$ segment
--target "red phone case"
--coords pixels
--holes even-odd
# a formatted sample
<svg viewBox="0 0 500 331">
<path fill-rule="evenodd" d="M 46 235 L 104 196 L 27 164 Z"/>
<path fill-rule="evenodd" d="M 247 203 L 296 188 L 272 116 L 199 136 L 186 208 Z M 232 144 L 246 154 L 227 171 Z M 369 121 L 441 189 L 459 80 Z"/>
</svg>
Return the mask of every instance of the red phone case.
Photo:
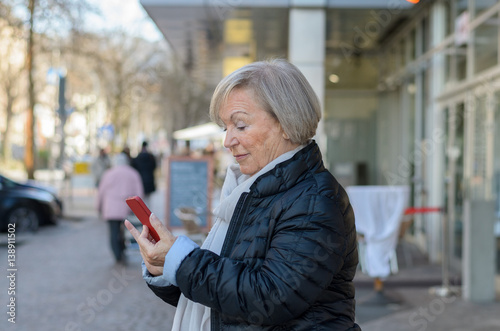
<svg viewBox="0 0 500 331">
<path fill-rule="evenodd" d="M 134 213 L 142 224 L 148 227 L 151 235 L 158 243 L 160 240 L 159 236 L 156 231 L 151 225 L 149 219 L 151 212 L 140 197 L 135 196 L 127 199 L 126 198 L 126 202 L 130 208 Z"/>
</svg>

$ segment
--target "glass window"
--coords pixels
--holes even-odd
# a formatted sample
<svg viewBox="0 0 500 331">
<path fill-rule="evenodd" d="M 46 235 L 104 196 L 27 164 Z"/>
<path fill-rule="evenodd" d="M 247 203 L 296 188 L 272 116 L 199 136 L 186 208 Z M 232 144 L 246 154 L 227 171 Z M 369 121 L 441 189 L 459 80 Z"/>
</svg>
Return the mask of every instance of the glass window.
<svg viewBox="0 0 500 331">
<path fill-rule="evenodd" d="M 379 68 L 379 74 L 381 78 L 386 78 L 389 74 L 389 66 L 388 61 L 383 60 L 386 59 L 388 51 L 386 50 L 380 52 L 378 64 Z"/>
<path fill-rule="evenodd" d="M 454 81 L 453 63 L 453 55 L 447 54 L 445 52 L 445 84 L 447 84 Z M 449 51 L 451 50 L 449 49 L 448 49 Z"/>
<path fill-rule="evenodd" d="M 470 139 L 473 143 L 471 147 L 471 155 L 468 156 L 472 158 L 472 173 L 470 178 L 467 178 L 469 181 L 471 196 L 474 199 L 479 199 L 481 200 L 485 198 L 486 174 L 487 161 L 486 134 L 485 120 L 486 116 L 487 98 L 483 95 L 476 97 L 475 102 L 471 107 L 474 107 L 470 113 L 473 126 L 471 133 L 473 139 Z"/>
<path fill-rule="evenodd" d="M 399 50 L 400 54 L 399 58 L 400 62 L 400 68 L 404 68 L 406 66 L 407 62 L 407 48 L 406 46 L 407 42 L 405 38 L 404 38 L 400 41 L 399 46 Z"/>
<path fill-rule="evenodd" d="M 446 51 L 446 83 L 452 83 L 461 81 L 467 78 L 467 61 L 468 41 L 470 38 L 470 34 L 464 34 L 461 29 L 464 28 L 464 19 L 468 20 L 466 11 L 468 10 L 468 0 L 456 0 L 449 2 L 449 8 L 446 8 L 449 22 L 449 28 L 450 34 L 455 34 L 455 41 Z"/>
<path fill-rule="evenodd" d="M 448 145 L 449 143 L 448 138 L 450 134 L 454 134 L 454 139 L 453 146 L 448 146 L 453 149 L 457 157 L 454 161 L 455 166 L 455 170 L 453 174 L 449 173 L 447 175 L 449 181 L 453 175 L 453 190 L 454 194 L 453 201 L 450 202 L 454 207 L 454 211 L 449 211 L 454 217 L 449 220 L 450 224 L 451 238 L 451 244 L 453 248 L 453 257 L 456 259 L 461 260 L 462 256 L 462 244 L 463 222 L 463 206 L 465 189 L 464 182 L 463 154 L 464 148 L 464 118 L 465 120 L 464 104 L 462 103 L 456 105 L 456 112 L 452 114 L 448 113 L 446 127 L 447 139 Z M 447 169 L 449 170 L 448 164 L 452 161 L 447 156 L 446 160 L 447 164 Z M 447 199 L 452 198 L 447 196 Z M 450 185 L 451 181 L 447 183 Z"/>
<path fill-rule="evenodd" d="M 347 58 L 339 54 L 333 54 L 327 56 L 325 63 L 325 70 L 326 76 L 325 78 L 326 88 L 334 90 L 343 89 L 376 89 L 379 79 L 379 62 L 377 56 L 366 54 L 359 54 L 351 58 Z"/>
<path fill-rule="evenodd" d="M 415 151 L 415 143 L 416 139 L 419 139 L 415 136 L 416 114 L 416 82 L 414 76 L 406 86 L 406 92 L 408 95 L 407 99 L 408 103 L 405 107 L 408 111 L 408 123 L 407 142 L 407 146 L 404 146 L 409 153 L 413 153 L 413 155 L 410 154 L 409 157 L 413 160 L 411 167 L 411 176 L 414 177 L 415 175 L 415 156 L 413 151 Z M 415 180 L 410 180 L 410 202 L 412 206 L 416 205 L 415 195 L 416 189 Z"/>
<path fill-rule="evenodd" d="M 468 9 L 468 0 L 455 0 L 454 4 L 455 8 L 455 17 L 458 16 Z"/>
<path fill-rule="evenodd" d="M 410 33 L 408 45 L 409 49 L 408 51 L 409 55 L 409 60 L 410 62 L 416 59 L 416 49 L 415 45 L 416 41 L 416 29 L 412 29 L 411 33 Z"/>
<path fill-rule="evenodd" d="M 397 55 L 398 53 L 396 47 L 391 47 L 393 48 L 390 48 L 387 55 L 388 55 L 387 62 L 388 67 L 388 71 L 389 75 L 391 75 L 395 73 L 397 69 Z"/>
<path fill-rule="evenodd" d="M 466 77 L 467 73 L 466 48 L 457 48 L 457 52 L 455 56 L 456 66 L 456 80 L 459 81 L 464 80 Z"/>
<path fill-rule="evenodd" d="M 498 62 L 498 34 L 499 22 L 498 15 L 495 15 L 476 28 L 473 33 L 474 43 L 474 73 L 477 73 L 496 65 Z"/>
<path fill-rule="evenodd" d="M 404 107 L 408 112 L 408 118 L 409 122 L 408 131 L 408 141 L 409 145 L 405 146 L 409 152 L 410 151 L 414 150 L 415 145 L 414 144 L 418 138 L 415 134 L 416 110 L 416 83 L 415 78 L 412 78 L 405 87 L 407 88 L 406 92 L 408 95 L 408 104 Z"/>
<path fill-rule="evenodd" d="M 494 127 L 495 109 L 493 96 L 480 95 L 476 97 L 473 112 L 469 118 L 472 120 L 470 153 L 469 157 L 473 160 L 470 164 L 471 168 L 471 173 L 470 178 L 468 178 L 472 200 L 473 199 L 492 201 L 494 196 L 495 164 L 495 145 L 494 141 L 495 137 Z"/>
<path fill-rule="evenodd" d="M 422 37 L 423 35 L 422 44 L 422 53 L 424 54 L 429 50 L 430 46 L 431 37 L 430 32 L 430 25 L 429 18 L 427 15 L 422 21 Z"/>
<path fill-rule="evenodd" d="M 426 117 L 427 111 L 430 101 L 430 89 L 431 71 L 428 67 L 426 70 L 422 72 L 422 85 L 420 88 L 422 89 L 421 100 L 423 109 L 421 115 L 421 129 L 420 136 L 422 140 L 426 135 L 427 118 Z"/>
<path fill-rule="evenodd" d="M 467 46 L 457 46 L 453 44 L 446 50 L 445 55 L 445 61 L 446 65 L 445 70 L 445 77 L 446 83 L 451 83 L 460 81 L 466 79 L 466 67 L 467 63 L 466 58 L 466 54 Z"/>
<path fill-rule="evenodd" d="M 494 5 L 498 3 L 498 0 L 475 0 L 474 2 L 473 0 L 474 8 L 474 18 L 478 16 L 490 8 Z"/>
<path fill-rule="evenodd" d="M 446 1 L 443 3 L 445 10 L 445 22 L 446 20 L 445 35 L 447 36 L 454 32 L 454 18 L 452 14 L 452 6 L 450 1 Z"/>
</svg>

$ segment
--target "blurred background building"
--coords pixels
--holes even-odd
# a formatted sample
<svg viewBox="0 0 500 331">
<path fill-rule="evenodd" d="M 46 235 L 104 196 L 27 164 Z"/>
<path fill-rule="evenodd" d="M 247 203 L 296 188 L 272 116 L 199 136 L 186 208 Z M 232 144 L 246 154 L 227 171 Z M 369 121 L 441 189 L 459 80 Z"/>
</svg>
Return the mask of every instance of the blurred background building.
<svg viewBox="0 0 500 331">
<path fill-rule="evenodd" d="M 443 238 L 447 238 L 450 267 L 461 271 L 465 298 L 478 301 L 494 300 L 493 280 L 500 272 L 500 3 L 496 0 L 142 0 L 140 4 L 157 26 L 153 29 L 139 22 L 127 21 L 124 28 L 100 30 L 101 23 L 114 20 L 107 17 L 98 19 L 97 0 L 29 1 L 34 7 L 31 15 L 26 1 L 2 0 L 0 4 L 0 172 L 33 171 L 49 170 L 49 175 L 59 179 L 72 172 L 73 178 L 89 176 L 87 165 L 101 147 L 115 154 L 127 146 L 135 156 L 144 138 L 148 140 L 152 151 L 160 158 L 171 153 L 188 153 L 189 149 L 218 148 L 222 133 L 210 123 L 207 111 L 211 95 L 221 78 L 247 63 L 275 57 L 286 58 L 299 67 L 311 83 L 322 103 L 323 115 L 316 139 L 322 148 L 327 166 L 343 185 L 407 185 L 411 187 L 410 206 L 443 207 L 444 213 L 416 215 L 407 236 L 435 263 L 443 260 Z M 140 12 L 135 1 L 133 11 L 121 12 L 123 1 L 105 1 L 117 18 Z M 34 137 L 34 149 L 26 153 L 28 137 Z M 34 36 L 31 51 L 26 39 L 31 30 Z M 26 155 L 33 153 L 34 165 L 27 165 Z"/>
<path fill-rule="evenodd" d="M 254 61 L 275 57 L 287 58 L 304 72 L 323 103 L 323 117 L 317 137 L 325 155 L 326 164 L 344 185 L 411 185 L 411 206 L 443 207 L 446 212 L 416 216 L 410 236 L 434 263 L 442 259 L 443 218 L 446 214 L 451 267 L 462 270 L 464 297 L 473 300 L 494 300 L 494 277 L 500 270 L 498 252 L 500 245 L 500 83 L 499 2 L 494 0 L 434 0 L 423 1 L 385 0 L 349 1 L 337 0 L 208 0 L 141 0 L 142 5 L 161 31 L 185 70 L 206 94 L 210 95 L 221 78 L 241 66 Z"/>
</svg>

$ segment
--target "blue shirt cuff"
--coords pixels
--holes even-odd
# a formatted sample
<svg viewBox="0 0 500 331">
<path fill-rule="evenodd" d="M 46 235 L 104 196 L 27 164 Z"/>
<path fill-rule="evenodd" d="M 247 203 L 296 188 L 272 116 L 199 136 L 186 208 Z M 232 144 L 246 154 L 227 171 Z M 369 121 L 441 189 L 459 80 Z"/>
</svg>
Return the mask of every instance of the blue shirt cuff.
<svg viewBox="0 0 500 331">
<path fill-rule="evenodd" d="M 190 254 L 194 249 L 199 248 L 198 244 L 197 244 L 186 236 L 178 236 L 174 243 L 167 254 L 165 258 L 163 273 L 162 277 L 171 284 L 177 286 L 176 278 L 176 274 L 179 267 L 182 262 L 186 256 Z"/>
<path fill-rule="evenodd" d="M 142 262 L 142 274 L 143 278 L 147 283 L 147 284 L 158 287 L 166 287 L 172 285 L 171 283 L 170 283 L 165 279 L 163 275 L 157 276 L 153 276 L 148 270 L 144 262 Z"/>
<path fill-rule="evenodd" d="M 158 287 L 166 287 L 172 285 L 177 286 L 176 277 L 176 273 L 181 263 L 185 257 L 195 249 L 200 247 L 198 245 L 186 236 L 179 236 L 170 249 L 165 258 L 163 274 L 159 276 L 154 276 L 148 271 L 144 262 L 142 262 L 142 275 L 144 280 L 150 285 Z"/>
</svg>

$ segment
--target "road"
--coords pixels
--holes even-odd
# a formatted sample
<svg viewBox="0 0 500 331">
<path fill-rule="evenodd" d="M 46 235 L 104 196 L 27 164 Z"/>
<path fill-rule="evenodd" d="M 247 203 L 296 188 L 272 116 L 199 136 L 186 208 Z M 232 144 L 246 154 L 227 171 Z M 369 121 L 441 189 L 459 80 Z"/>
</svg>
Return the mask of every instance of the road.
<svg viewBox="0 0 500 331">
<path fill-rule="evenodd" d="M 0 267 L 3 271 L 0 280 L 0 304 L 2 312 L 0 316 L 0 330 L 52 331 L 61 330 L 99 331 L 120 330 L 170 330 L 174 309 L 155 296 L 147 287 L 140 273 L 140 256 L 137 250 L 127 249 L 128 262 L 127 266 L 115 265 L 111 251 L 108 246 L 107 225 L 95 217 L 84 217 L 68 220 L 63 220 L 56 226 L 42 227 L 36 235 L 16 236 L 15 254 L 8 254 L 7 234 L 1 234 L 0 257 Z M 10 255 L 14 255 L 15 271 L 9 271 L 8 260 Z M 13 311 L 16 319 L 11 319 Z M 14 300 L 15 306 L 10 302 Z"/>
<path fill-rule="evenodd" d="M 157 298 L 147 287 L 140 274 L 140 256 L 137 250 L 127 249 L 128 265 L 124 266 L 115 265 L 108 241 L 108 231 L 106 223 L 99 220 L 94 209 L 94 191 L 85 190 L 66 200 L 67 217 L 56 226 L 42 227 L 37 234 L 24 236 L 16 234 L 15 253 L 9 253 L 7 234 L 0 235 L 0 330 L 34 331 L 109 331 L 170 330 L 175 309 Z M 447 301 L 430 295 L 427 287 L 441 284 L 440 265 L 429 265 L 422 260 L 421 253 L 416 255 L 412 267 L 404 267 L 388 280 L 386 293 L 401 300 L 397 303 L 372 305 L 368 303 L 373 294 L 370 278 L 359 272 L 355 281 L 357 302 L 356 313 L 358 322 L 365 330 L 480 330 L 498 330 L 498 303 L 479 305 L 465 303 L 460 299 Z M 160 188 L 151 198 L 151 210 L 164 220 L 164 188 Z M 14 267 L 9 267 L 9 260 L 14 259 Z M 8 315 L 12 311 L 15 315 L 15 319 Z M 416 328 L 425 322 L 425 328 Z M 428 311 L 433 312 L 431 316 L 426 315 Z"/>
</svg>

